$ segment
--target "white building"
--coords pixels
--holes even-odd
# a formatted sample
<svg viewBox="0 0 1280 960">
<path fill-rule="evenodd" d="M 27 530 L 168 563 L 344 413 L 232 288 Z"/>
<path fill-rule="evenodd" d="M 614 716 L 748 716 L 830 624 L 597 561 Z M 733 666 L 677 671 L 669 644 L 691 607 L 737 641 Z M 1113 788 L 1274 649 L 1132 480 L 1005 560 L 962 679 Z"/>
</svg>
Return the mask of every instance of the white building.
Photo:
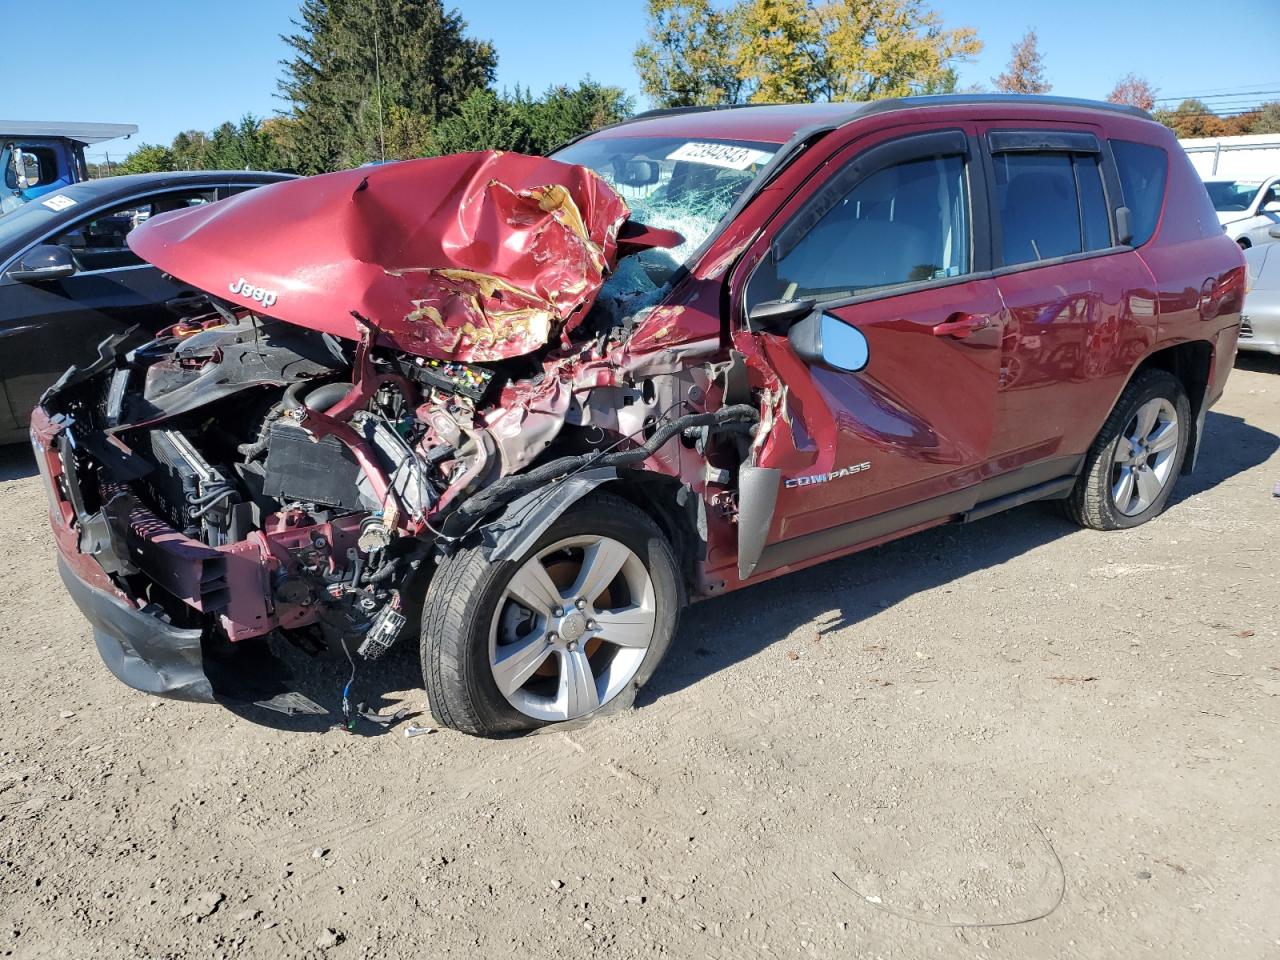
<svg viewBox="0 0 1280 960">
<path fill-rule="evenodd" d="M 1192 138 L 1179 141 L 1202 178 L 1215 177 L 1263 181 L 1280 174 L 1280 134 L 1263 134 L 1212 138 Z"/>
</svg>

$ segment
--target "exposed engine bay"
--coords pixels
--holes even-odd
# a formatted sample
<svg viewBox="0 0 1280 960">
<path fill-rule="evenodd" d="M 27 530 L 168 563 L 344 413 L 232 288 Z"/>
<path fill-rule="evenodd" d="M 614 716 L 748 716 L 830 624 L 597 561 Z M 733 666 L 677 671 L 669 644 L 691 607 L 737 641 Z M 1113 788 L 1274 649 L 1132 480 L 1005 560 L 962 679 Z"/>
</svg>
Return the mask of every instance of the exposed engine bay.
<svg viewBox="0 0 1280 960">
<path fill-rule="evenodd" d="M 107 343 L 97 364 L 70 372 L 48 393 L 42 406 L 62 427 L 63 490 L 81 517 L 80 550 L 94 556 L 126 595 L 143 598 L 177 626 L 212 630 L 231 643 L 272 633 L 336 642 L 368 659 L 379 657 L 403 632 L 437 556 L 472 537 L 484 536 L 498 559 L 537 532 L 539 502 L 568 480 L 592 484 L 625 467 L 653 481 L 654 492 L 695 531 L 705 530 L 706 492 L 733 491 L 739 467 L 751 461 L 760 408 L 741 387 L 728 396 L 720 338 L 664 346 L 682 308 L 659 305 L 666 288 L 634 281 L 644 262 L 619 271 L 617 257 L 675 245 L 680 236 L 627 224 L 625 203 L 581 168 L 567 168 L 586 181 L 556 188 L 483 184 L 470 211 L 477 223 L 507 216 L 530 230 L 522 256 L 499 279 L 494 264 L 481 264 L 479 234 L 467 248 L 466 268 L 435 269 L 405 287 L 406 270 L 387 266 L 368 286 L 381 298 L 404 295 L 404 314 L 372 316 L 353 308 L 342 318 L 304 325 L 281 318 L 295 308 L 290 293 L 233 277 L 229 296 L 209 292 L 208 307 L 138 347 Z M 196 209 L 137 230 L 137 251 L 167 269 L 175 251 L 190 259 L 202 216 L 221 232 L 233 218 Z M 522 503 L 533 511 L 516 534 L 502 524 L 503 513 Z M 351 189 L 378 199 L 366 176 Z M 691 489 L 686 455 L 702 479 Z M 486 177 L 502 166 L 481 162 Z M 372 296 L 352 297 L 367 309 Z"/>
</svg>

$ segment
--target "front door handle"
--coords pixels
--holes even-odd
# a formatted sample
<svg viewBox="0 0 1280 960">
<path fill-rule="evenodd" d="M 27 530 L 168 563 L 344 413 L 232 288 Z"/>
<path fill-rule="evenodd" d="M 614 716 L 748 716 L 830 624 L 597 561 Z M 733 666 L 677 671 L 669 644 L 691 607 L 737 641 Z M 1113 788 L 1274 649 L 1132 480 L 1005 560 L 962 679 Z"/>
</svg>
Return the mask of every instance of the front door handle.
<svg viewBox="0 0 1280 960">
<path fill-rule="evenodd" d="M 992 321 L 988 316 L 962 313 L 954 315 L 945 322 L 932 327 L 932 335 L 939 337 L 947 336 L 959 339 L 965 338 L 990 326 Z"/>
</svg>

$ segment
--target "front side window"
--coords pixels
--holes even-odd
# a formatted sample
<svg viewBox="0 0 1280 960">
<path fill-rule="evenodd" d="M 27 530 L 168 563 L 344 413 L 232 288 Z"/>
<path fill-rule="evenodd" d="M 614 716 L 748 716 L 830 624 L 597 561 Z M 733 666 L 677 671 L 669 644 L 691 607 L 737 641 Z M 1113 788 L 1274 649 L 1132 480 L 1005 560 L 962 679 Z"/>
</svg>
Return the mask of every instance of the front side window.
<svg viewBox="0 0 1280 960">
<path fill-rule="evenodd" d="M 1110 222 L 1098 159 L 1095 155 L 1029 151 L 997 153 L 993 156 L 995 202 L 1001 230 L 1002 262 L 1006 265 L 1028 264 L 1112 247 Z"/>
<path fill-rule="evenodd" d="M 8 144 L 4 154 L 4 184 L 10 189 L 19 189 L 19 173 L 23 178 L 28 188 L 54 183 L 58 176 L 57 157 L 54 150 L 48 147 L 26 146 L 19 144 Z M 15 149 L 21 149 L 21 163 L 18 162 Z"/>
<path fill-rule="evenodd" d="M 52 242 L 66 246 L 72 250 L 81 271 L 97 271 L 141 264 L 142 260 L 128 248 L 126 240 L 127 234 L 152 216 L 192 206 L 197 206 L 214 201 L 216 194 L 215 188 L 154 196 L 141 201 L 135 200 L 94 216 L 91 220 L 83 220 L 54 238 Z"/>
<path fill-rule="evenodd" d="M 779 259 L 768 258 L 752 277 L 747 295 L 749 305 L 771 300 L 840 299 L 902 285 L 961 276 L 971 271 L 971 228 L 964 158 L 957 156 L 915 159 L 883 168 L 856 183 L 791 249 L 782 251 Z"/>
</svg>

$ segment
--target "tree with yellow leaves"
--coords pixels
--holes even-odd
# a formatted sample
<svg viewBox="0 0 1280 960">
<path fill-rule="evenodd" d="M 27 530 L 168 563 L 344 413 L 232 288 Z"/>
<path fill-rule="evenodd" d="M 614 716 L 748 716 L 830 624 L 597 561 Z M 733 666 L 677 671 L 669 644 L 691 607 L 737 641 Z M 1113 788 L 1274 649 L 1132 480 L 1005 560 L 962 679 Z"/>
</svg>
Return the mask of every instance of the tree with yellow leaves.
<svg viewBox="0 0 1280 960">
<path fill-rule="evenodd" d="M 733 48 L 741 32 L 736 9 L 721 12 L 707 0 L 649 0 L 649 41 L 638 46 L 633 55 L 644 92 L 657 104 L 668 107 L 701 106 L 738 102 L 743 87 L 735 67 Z"/>
<path fill-rule="evenodd" d="M 650 0 L 650 41 L 636 50 L 636 62 L 645 91 L 660 105 L 753 102 L 851 101 L 932 92 L 955 87 L 955 65 L 978 54 L 983 46 L 972 28 L 946 29 L 939 15 L 920 0 L 739 0 L 727 9 L 714 8 L 707 0 Z"/>
</svg>

